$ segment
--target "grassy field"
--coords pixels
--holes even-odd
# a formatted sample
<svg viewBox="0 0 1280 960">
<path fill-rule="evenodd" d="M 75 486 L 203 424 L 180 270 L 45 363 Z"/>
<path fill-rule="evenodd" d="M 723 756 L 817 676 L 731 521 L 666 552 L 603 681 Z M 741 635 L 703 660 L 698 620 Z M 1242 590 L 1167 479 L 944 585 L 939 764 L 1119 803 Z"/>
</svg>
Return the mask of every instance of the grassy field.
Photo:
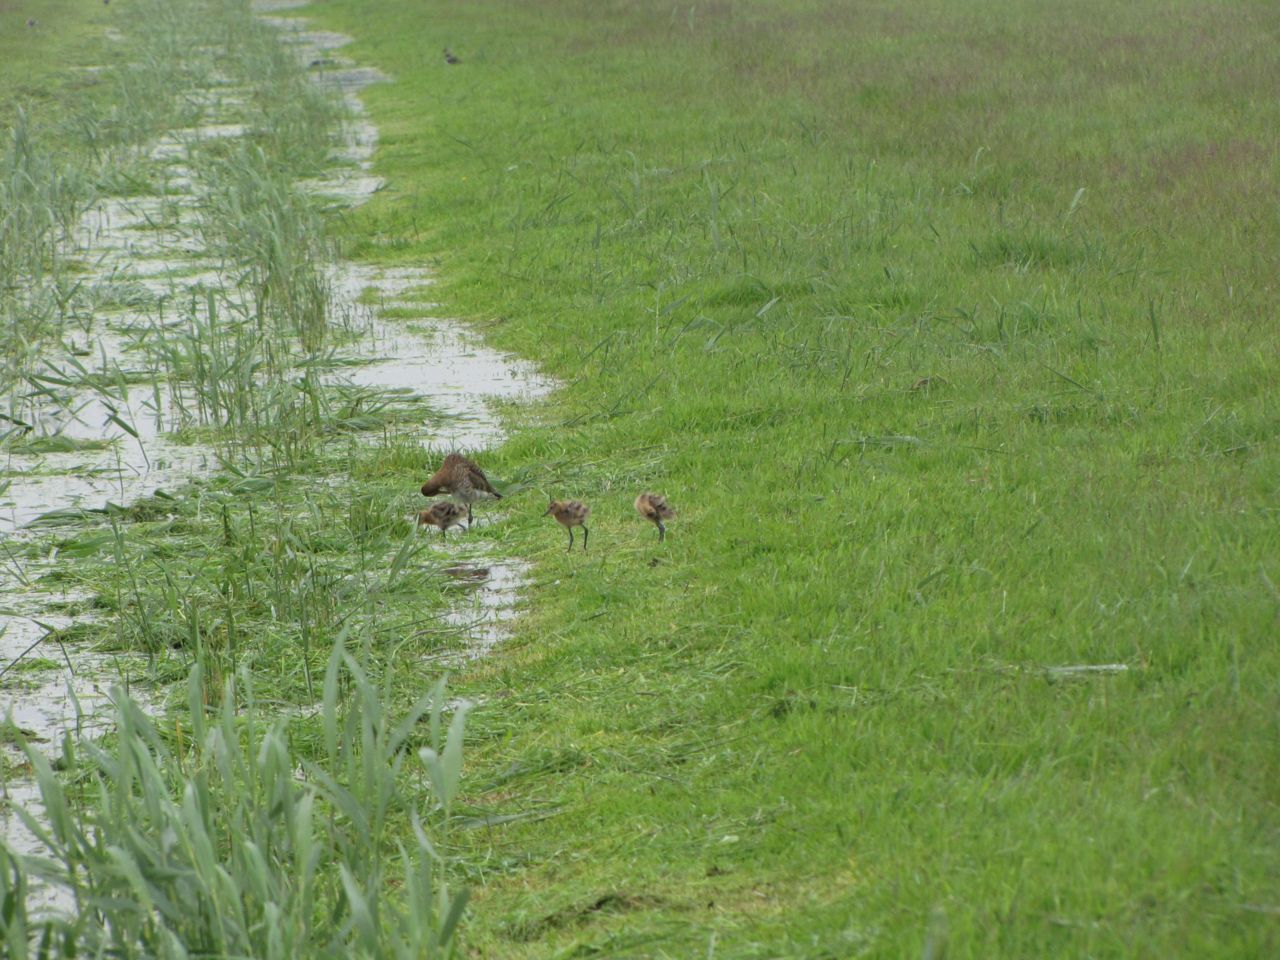
<svg viewBox="0 0 1280 960">
<path fill-rule="evenodd" d="M 92 58 L 94 63 L 101 63 L 110 46 L 102 37 L 103 27 L 111 22 L 110 12 L 73 0 L 4 0 L 0 5 L 0 87 L 6 94 L 0 105 L 0 122 L 7 129 L 13 121 L 15 108 L 21 103 L 34 112 L 41 112 L 41 106 L 58 112 L 90 85 L 83 74 L 66 68 Z"/>
<path fill-rule="evenodd" d="M 907 957 L 948 938 L 951 956 L 1262 956 L 1278 949 L 1277 559 L 1277 305 L 1278 10 L 1265 3 L 814 3 L 443 2 L 322 0 L 307 13 L 358 38 L 352 54 L 395 77 L 365 97 L 383 134 L 378 166 L 390 186 L 344 230 L 356 256 L 438 264 L 441 300 L 499 344 L 535 358 L 568 383 L 491 461 L 498 475 L 531 469 L 547 494 L 583 496 L 595 509 L 590 555 L 570 555 L 531 494 L 510 536 L 541 559 L 517 639 L 460 681 L 490 704 L 474 718 L 468 785 L 472 800 L 509 812 L 553 812 L 477 836 L 469 853 L 479 890 L 467 937 L 475 956 Z M 630 508 L 644 488 L 666 492 L 681 511 L 664 548 Z M 1057 669 L 1123 663 L 1118 674 Z"/>
<path fill-rule="evenodd" d="M 1111 4 L 722 2 L 701 4 L 488 0 L 323 0 L 303 12 L 358 39 L 349 53 L 395 78 L 364 95 L 383 136 L 377 164 L 388 189 L 331 225 L 352 257 L 436 265 L 444 308 L 566 382 L 549 404 L 506 410 L 514 439 L 483 459 L 492 477 L 531 488 L 509 499 L 510 520 L 474 535 L 536 564 L 515 638 L 452 682 L 474 700 L 460 807 L 491 827 L 453 832 L 447 846 L 473 890 L 464 953 L 478 957 L 1196 956 L 1267 956 L 1280 949 L 1277 708 L 1280 527 L 1277 516 L 1277 288 L 1280 11 L 1268 4 Z M 427 577 L 389 578 L 353 597 L 330 586 L 375 573 L 404 532 L 378 508 L 416 490 L 428 458 L 394 440 L 367 449 L 315 449 L 262 487 L 225 475 L 166 504 L 140 504 L 124 534 L 82 533 L 84 562 L 68 575 L 118 607 L 117 638 L 131 648 L 168 649 L 199 608 L 224 674 L 246 667 L 282 701 L 307 703 L 349 609 L 375 596 L 365 641 L 397 710 L 430 686 L 406 653 L 429 648 L 434 595 Z M 0 2 L 0 89 L 65 105 L 77 95 L 55 63 L 87 56 L 92 34 L 120 7 Z M 542 494 L 583 497 L 593 508 L 590 552 L 568 555 Z M 640 489 L 664 491 L 680 511 L 663 546 L 630 507 Z M 184 607 L 154 574 L 131 596 L 111 549 L 198 586 Z M 322 730 L 297 730 L 294 749 L 321 754 Z"/>
</svg>

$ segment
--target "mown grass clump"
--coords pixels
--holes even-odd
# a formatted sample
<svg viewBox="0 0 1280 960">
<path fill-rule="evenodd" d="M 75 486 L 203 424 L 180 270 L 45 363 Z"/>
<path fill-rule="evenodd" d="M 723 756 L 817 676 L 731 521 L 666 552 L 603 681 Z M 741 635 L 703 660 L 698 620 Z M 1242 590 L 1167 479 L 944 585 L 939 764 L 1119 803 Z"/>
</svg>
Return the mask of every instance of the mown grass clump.
<svg viewBox="0 0 1280 960">
<path fill-rule="evenodd" d="M 1274 350 L 1277 122 L 1275 61 L 1262 38 L 1276 13 L 1259 3 L 1210 12 L 1190 3 L 1035 7 L 982 0 L 909 6 L 752 0 L 681 7 L 554 0 L 536 4 L 323 1 L 311 13 L 358 38 L 352 53 L 396 78 L 365 95 L 383 135 L 378 169 L 390 186 L 350 219 L 344 239 L 360 257 L 441 264 L 435 298 L 567 381 L 555 404 L 529 418 L 496 462 L 594 506 L 590 555 L 569 557 L 535 509 L 513 513 L 513 541 L 541 558 L 535 606 L 516 642 L 465 678 L 466 690 L 503 701 L 477 718 L 493 803 L 560 805 L 563 814 L 477 836 L 471 852 L 486 880 L 474 934 L 481 954 L 507 957 L 599 952 L 631 956 L 902 956 L 947 932 L 950 956 L 1267 954 L 1280 936 L 1269 894 L 1280 857 L 1275 840 L 1276 581 Z M 629 505 L 640 489 L 663 491 L 680 512 L 661 551 Z M 1051 668 L 1111 664 L 1124 670 L 1070 673 Z"/>
</svg>

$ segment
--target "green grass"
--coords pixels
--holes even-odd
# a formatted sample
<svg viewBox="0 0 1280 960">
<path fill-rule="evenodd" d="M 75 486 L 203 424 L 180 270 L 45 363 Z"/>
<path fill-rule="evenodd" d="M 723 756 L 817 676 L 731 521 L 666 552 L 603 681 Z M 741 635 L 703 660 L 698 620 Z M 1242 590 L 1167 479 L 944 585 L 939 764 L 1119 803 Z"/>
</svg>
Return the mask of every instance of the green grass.
<svg viewBox="0 0 1280 960">
<path fill-rule="evenodd" d="M 449 893 L 448 837 L 459 781 L 465 707 L 446 697 L 444 682 L 424 682 L 421 660 L 455 639 L 440 622 L 448 578 L 425 559 L 407 507 L 388 506 L 388 459 L 416 471 L 423 452 L 401 436 L 432 416 L 426 404 L 401 392 L 322 382 L 335 346 L 355 337 L 346 316 L 334 317 L 324 272 L 327 247 L 317 206 L 291 184 L 321 166 L 341 109 L 315 89 L 270 29 L 253 21 L 246 4 L 124 3 L 124 61 L 101 75 L 110 95 L 83 105 L 63 96 L 38 120 L 15 113 L 1 172 L 0 263 L 10 274 L 0 296 L 6 336 L 0 339 L 9 411 L 69 405 L 86 390 L 96 391 L 117 426 L 139 436 L 115 411 L 129 383 L 150 385 L 156 404 L 172 388 L 178 410 L 168 425 L 209 445 L 222 470 L 128 505 L 51 509 L 6 542 L 10 576 L 53 594 L 78 593 L 52 606 L 82 618 L 46 637 L 58 639 L 69 667 L 83 645 L 130 654 L 119 661 L 137 687 L 158 687 L 174 701 L 164 718 L 150 718 L 116 689 L 117 723 L 103 740 L 66 735 L 56 767 L 36 748 L 24 745 L 43 799 L 43 820 L 26 819 L 48 856 L 16 858 L 0 836 L 0 938 L 7 958 L 82 953 L 128 957 L 452 957 L 467 895 Z M 190 165 L 203 190 L 195 239 L 224 267 L 212 289 L 188 291 L 166 310 L 151 297 L 124 297 L 111 277 L 104 296 L 88 281 L 62 285 L 63 234 L 94 193 L 157 181 L 145 148 L 164 129 L 187 125 L 215 67 L 245 85 L 253 147 L 198 151 Z M 95 308 L 127 299 L 134 310 L 108 320 L 133 343 L 126 362 L 143 370 L 91 370 L 63 335 L 92 335 L 105 320 Z M 103 443 L 22 435 L 27 425 L 13 415 L 5 449 L 24 455 L 95 450 Z M 48 919 L 28 899 L 31 877 L 50 878 L 75 900 L 73 915 Z M 45 294 L 40 326 L 27 304 Z M 366 486 L 379 465 L 377 497 Z"/>
<path fill-rule="evenodd" d="M 377 166 L 390 187 L 346 221 L 345 243 L 359 257 L 440 264 L 434 299 L 567 382 L 550 405 L 511 413 L 518 432 L 486 465 L 593 504 L 592 554 L 567 556 L 535 493 L 513 501 L 511 541 L 538 561 L 518 637 L 461 681 L 489 704 L 475 715 L 467 785 L 473 799 L 510 812 L 554 806 L 559 814 L 476 834 L 468 852 L 480 888 L 467 937 L 475 956 L 912 956 L 946 934 L 952 956 L 1260 956 L 1277 950 L 1277 594 L 1276 305 L 1278 73 L 1270 42 L 1280 18 L 1270 4 L 887 4 L 751 2 L 692 5 L 324 0 L 309 12 L 358 39 L 350 53 L 396 79 L 365 94 L 383 138 Z M 636 491 L 664 491 L 681 512 L 664 549 L 630 510 Z M 1057 674 L 1047 667 L 1125 663 L 1118 674 Z"/>
<path fill-rule="evenodd" d="M 329 225 L 353 256 L 438 266 L 431 294 L 498 344 L 538 360 L 567 385 L 547 404 L 504 407 L 514 437 L 483 464 L 510 491 L 504 522 L 471 533 L 476 548 L 535 562 L 517 635 L 451 684 L 482 705 L 468 717 L 467 764 L 448 837 L 433 835 L 451 877 L 459 860 L 474 892 L 462 946 L 473 957 L 787 957 L 950 956 L 1265 956 L 1277 951 L 1277 590 L 1275 274 L 1278 113 L 1272 6 L 1077 2 L 1042 9 L 990 0 L 908 5 L 748 0 L 697 5 L 323 0 L 310 14 L 358 38 L 348 52 L 396 78 L 364 94 L 382 134 L 378 163 L 389 189 Z M 422 661 L 455 639 L 439 617 L 446 581 L 406 536 L 427 456 L 398 434 L 402 406 L 315 388 L 292 362 L 325 363 L 325 296 L 314 267 L 327 246 L 287 179 L 312 167 L 333 113 L 296 97 L 295 80 L 254 36 L 196 16 L 154 26 L 147 57 L 115 86 L 68 79 L 63 64 L 113 56 L 92 32 L 132 7 L 38 1 L 0 7 L 0 90 L 6 128 L 20 99 L 43 150 L 74 144 L 73 166 L 106 190 L 147 182 L 127 146 L 184 115 L 160 95 L 190 80 L 165 46 L 205 28 L 234 43 L 222 66 L 259 75 L 257 156 L 211 147 L 198 170 L 224 186 L 202 220 L 203 239 L 244 262 L 246 318 L 147 331 L 157 380 L 197 382 L 187 435 L 218 444 L 226 474 L 122 509 L 52 515 L 27 551 L 60 558 L 39 582 L 86 591 L 98 616 L 70 632 L 154 657 L 161 681 L 200 664 L 210 701 L 236 676 L 270 709 L 315 705 L 335 639 L 355 630 L 368 679 L 343 686 L 351 720 L 408 714 L 430 684 Z M 307 799 L 290 787 L 285 805 L 210 766 L 183 733 L 205 716 L 197 697 L 127 747 L 150 807 L 128 795 L 129 769 L 96 752 L 72 774 L 99 777 L 97 791 L 70 790 L 146 838 L 161 825 L 226 834 L 225 861 L 201 854 L 161 877 L 204 904 L 223 863 L 251 906 L 244 929 L 186 915 L 195 933 L 261 953 L 261 873 L 228 832 L 252 819 L 276 868 L 288 862 L 279 819 Z M 326 716 L 226 728 L 284 784 L 297 763 L 334 760 Z M 591 502 L 591 553 L 565 555 L 563 531 L 540 517 L 547 493 Z M 360 879 L 374 906 L 396 841 L 419 848 L 399 806 Z M 680 512 L 663 547 L 629 506 L 641 488 L 666 492 Z M 85 892 L 129 902 L 127 876 L 83 849 Z M 178 824 L 182 766 L 207 773 L 208 805 Z M 316 905 L 275 869 L 269 887 L 305 927 Z M 418 796 L 436 776 L 429 763 L 367 794 Z M 142 911 L 114 928 L 141 952 L 162 933 Z M 378 952 L 351 910 L 326 944 Z M 339 816 L 317 835 L 363 856 Z M 269 361 L 275 382 L 257 387 L 248 372 Z M 342 436 L 371 427 L 382 439 L 349 445 Z M 3 861 L 5 894 L 24 882 Z M 1121 673 L 1062 670 L 1123 663 Z"/>
<path fill-rule="evenodd" d="M 28 752 L 44 807 L 44 822 L 24 818 L 51 854 L 20 869 L 8 847 L 0 844 L 0 938 L 13 960 L 85 951 L 125 958 L 181 958 L 196 950 L 210 957 L 425 958 L 447 960 L 467 897 L 450 895 L 438 875 L 438 856 L 421 824 L 418 796 L 425 793 L 448 815 L 459 781 L 465 710 L 455 710 L 447 731 L 441 719 L 447 696 L 443 680 L 421 697 L 410 714 L 397 720 L 385 710 L 386 691 L 375 686 L 339 640 L 323 676 L 323 754 L 313 762 L 293 755 L 285 719 L 267 722 L 245 675 L 240 688 L 228 677 L 217 709 L 209 709 L 209 699 L 219 695 L 198 666 L 189 675 L 187 713 L 177 715 L 173 732 L 151 719 L 116 686 L 115 750 L 67 739 L 55 768 L 38 750 Z M 55 879 L 73 895 L 74 911 L 57 923 L 30 923 L 24 910 L 30 873 Z M 415 842 L 397 842 L 389 836 L 407 814 L 416 826 Z M 410 751 L 417 745 L 425 775 L 403 776 Z M 394 903 L 382 894 L 391 884 L 402 891 Z M 413 795 L 405 789 L 409 779 L 418 781 Z"/>
<path fill-rule="evenodd" d="M 0 84 L 7 94 L 0 106 L 0 122 L 7 129 L 14 120 L 17 107 L 34 105 L 37 113 L 62 115 L 74 110 L 74 105 L 99 85 L 94 77 L 82 71 L 66 69 L 71 64 L 103 64 L 110 57 L 111 45 L 103 41 L 102 30 L 113 22 L 113 11 L 98 4 L 81 3 L 76 0 L 6 0 L 0 7 Z M 36 19 L 36 25 L 28 28 L 27 19 Z"/>
</svg>

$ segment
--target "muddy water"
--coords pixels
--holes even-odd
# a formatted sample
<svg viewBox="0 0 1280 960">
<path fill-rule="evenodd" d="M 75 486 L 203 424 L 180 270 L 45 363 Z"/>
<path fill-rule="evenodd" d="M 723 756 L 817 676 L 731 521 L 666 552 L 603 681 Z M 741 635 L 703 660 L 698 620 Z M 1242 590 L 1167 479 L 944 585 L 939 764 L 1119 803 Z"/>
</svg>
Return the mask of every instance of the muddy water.
<svg viewBox="0 0 1280 960">
<path fill-rule="evenodd" d="M 36 744 L 54 754 L 65 734 L 101 730 L 112 712 L 107 688 L 122 681 L 145 703 L 159 700 L 148 692 L 145 663 L 139 658 L 103 654 L 45 639 L 50 629 L 69 627 L 75 619 L 59 612 L 78 597 L 33 586 L 44 567 L 58 563 L 56 556 L 37 563 L 16 559 L 12 549 L 31 537 L 33 524 L 63 511 L 127 504 L 158 490 L 172 491 L 218 467 L 210 448 L 174 442 L 167 433 L 181 422 L 181 385 L 154 386 L 134 345 L 169 305 L 201 301 L 211 289 L 226 303 L 237 299 L 235 280 L 200 242 L 197 215 L 203 186 L 188 163 L 190 150 L 210 138 L 233 139 L 246 135 L 239 113 L 245 91 L 222 85 L 191 98 L 205 106 L 200 124 L 161 137 L 149 156 L 164 171 L 165 195 L 104 199 L 83 215 L 69 251 L 88 267 L 82 285 L 108 305 L 91 310 L 94 320 L 68 338 L 69 355 L 115 384 L 95 389 L 54 387 L 50 395 L 8 397 L 8 413 L 32 426 L 31 438 L 60 438 L 69 449 L 5 454 L 0 519 L 0 710 Z M 480 448 L 500 440 L 503 427 L 490 406 L 495 399 L 534 398 L 554 385 L 527 363 L 489 349 L 461 325 L 432 315 L 427 271 L 339 262 L 328 266 L 336 313 L 364 334 L 339 357 L 354 362 L 339 376 L 345 383 L 410 390 L 449 416 L 441 424 L 422 424 L 423 445 L 435 449 Z M 276 15 L 299 2 L 265 0 L 256 6 L 315 79 L 343 97 L 350 117 L 328 173 L 299 186 L 339 205 L 361 204 L 383 185 L 371 169 L 378 131 L 366 118 L 358 95 L 363 86 L 388 79 L 340 56 L 348 37 L 309 29 L 304 21 Z M 454 578 L 448 622 L 458 629 L 453 659 L 482 655 L 501 639 L 524 579 L 525 566 L 515 559 L 478 556 L 462 537 L 435 548 L 456 555 L 470 574 Z M 14 850 L 33 850 L 35 842 L 5 806 L 0 806 L 0 831 Z M 17 776 L 2 787 L 11 800 L 32 807 L 34 784 Z M 52 372 L 72 365 L 51 357 Z M 383 319 L 379 311 L 394 308 L 398 319 Z M 18 763 L 18 751 L 9 743 L 8 760 Z"/>
<path fill-rule="evenodd" d="M 412 267 L 382 268 L 348 262 L 333 263 L 328 277 L 336 298 L 356 312 L 356 322 L 367 332 L 358 355 L 371 361 L 344 375 L 357 385 L 412 390 L 451 415 L 446 425 L 438 425 L 425 439 L 432 449 L 479 449 L 501 441 L 503 426 L 490 407 L 493 400 L 534 399 L 555 387 L 527 361 L 492 350 L 460 324 L 431 314 L 429 270 Z M 305 20 L 276 14 L 305 4 L 305 0 L 258 0 L 254 7 L 292 49 L 300 64 L 310 69 L 315 80 L 340 94 L 350 115 L 340 161 L 325 177 L 302 182 L 301 186 L 321 196 L 358 206 L 384 185 L 371 168 L 378 137 L 376 127 L 367 120 L 358 94 L 364 87 L 390 79 L 377 70 L 355 64 L 339 53 L 351 40 L 343 34 L 310 29 Z M 456 542 L 446 549 L 464 551 L 471 576 L 457 577 L 446 621 L 458 630 L 458 645 L 438 659 L 451 662 L 484 655 L 506 635 L 505 623 L 514 616 L 516 599 L 526 579 L 527 565 L 513 558 L 492 558 L 474 554 Z M 381 310 L 395 310 L 399 320 L 380 319 Z"/>
</svg>

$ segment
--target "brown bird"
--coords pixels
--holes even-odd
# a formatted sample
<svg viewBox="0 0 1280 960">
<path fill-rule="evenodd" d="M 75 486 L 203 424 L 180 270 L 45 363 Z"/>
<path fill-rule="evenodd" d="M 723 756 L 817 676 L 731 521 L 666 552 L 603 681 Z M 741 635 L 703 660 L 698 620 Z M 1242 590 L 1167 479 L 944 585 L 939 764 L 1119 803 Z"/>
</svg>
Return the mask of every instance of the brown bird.
<svg viewBox="0 0 1280 960">
<path fill-rule="evenodd" d="M 639 494 L 634 503 L 635 507 L 641 516 L 656 524 L 660 542 L 665 540 L 665 527 L 663 521 L 675 517 L 675 511 L 667 504 L 666 497 L 654 493 L 647 492 Z"/>
<path fill-rule="evenodd" d="M 446 530 L 452 526 L 462 526 L 461 519 L 464 513 L 463 507 L 448 500 L 442 500 L 435 503 L 429 508 L 423 510 L 418 513 L 418 526 L 432 525 L 440 528 L 442 539 L 446 539 Z"/>
<path fill-rule="evenodd" d="M 501 499 L 502 495 L 491 485 L 484 473 L 473 461 L 456 452 L 447 455 L 442 465 L 421 488 L 422 495 L 430 497 L 443 492 L 466 504 L 468 527 L 472 519 L 471 503 L 489 497 Z"/>
<path fill-rule="evenodd" d="M 450 65 L 455 65 L 461 62 L 460 59 L 456 56 L 446 47 L 443 51 L 446 63 Z"/>
<path fill-rule="evenodd" d="M 569 538 L 568 551 L 572 549 L 574 539 L 573 530 L 574 526 L 581 526 L 584 532 L 582 549 L 586 552 L 589 530 L 584 523 L 590 512 L 590 507 L 580 501 L 572 500 L 566 500 L 562 501 L 552 500 L 543 516 L 552 515 L 554 519 L 568 530 Z"/>
</svg>

